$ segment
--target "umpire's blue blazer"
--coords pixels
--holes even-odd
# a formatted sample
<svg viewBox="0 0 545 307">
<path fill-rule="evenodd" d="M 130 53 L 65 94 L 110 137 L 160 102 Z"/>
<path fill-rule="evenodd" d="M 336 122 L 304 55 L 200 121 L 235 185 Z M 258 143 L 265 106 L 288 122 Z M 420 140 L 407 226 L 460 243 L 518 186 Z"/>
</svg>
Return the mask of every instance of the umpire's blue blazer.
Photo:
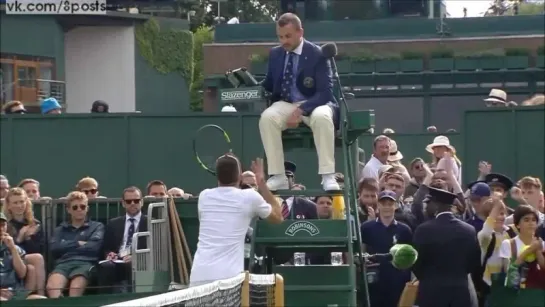
<svg viewBox="0 0 545 307">
<path fill-rule="evenodd" d="M 302 53 L 299 58 L 295 83 L 301 94 L 307 98 L 306 102 L 301 105 L 304 116 L 309 116 L 316 107 L 328 104 L 333 109 L 334 119 L 338 118 L 338 105 L 333 94 L 333 79 L 330 61 L 323 56 L 320 47 L 304 39 L 303 44 Z M 272 93 L 272 103 L 281 100 L 281 86 L 284 73 L 285 59 L 287 53 L 282 46 L 277 46 L 272 48 L 269 55 L 267 75 L 262 85 L 266 91 Z"/>
</svg>

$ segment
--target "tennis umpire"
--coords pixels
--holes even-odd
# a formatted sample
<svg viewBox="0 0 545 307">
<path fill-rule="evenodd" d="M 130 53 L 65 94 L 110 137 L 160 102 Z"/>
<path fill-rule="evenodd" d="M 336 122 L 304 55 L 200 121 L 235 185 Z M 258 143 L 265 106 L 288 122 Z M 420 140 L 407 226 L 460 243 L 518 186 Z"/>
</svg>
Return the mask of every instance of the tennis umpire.
<svg viewBox="0 0 545 307">
<path fill-rule="evenodd" d="M 268 70 L 262 85 L 265 91 L 272 93 L 271 98 L 273 102 L 261 115 L 259 127 L 261 137 L 267 159 L 268 171 L 271 176 L 267 182 L 270 190 L 289 190 L 288 178 L 284 175 L 284 156 L 282 140 L 282 131 L 291 128 L 296 128 L 303 122 L 311 128 L 317 151 L 318 161 L 318 172 L 322 177 L 322 185 L 324 190 L 341 190 L 335 179 L 334 141 L 335 137 L 334 117 L 337 117 L 338 107 L 333 95 L 333 83 L 331 66 L 328 59 L 323 55 L 320 47 L 304 39 L 301 20 L 294 14 L 287 13 L 280 16 L 276 25 L 276 30 L 281 46 L 272 48 L 269 55 Z"/>
<path fill-rule="evenodd" d="M 252 162 L 252 170 L 255 174 L 259 193 L 252 189 L 240 189 L 241 175 L 241 165 L 237 157 L 231 154 L 226 154 L 216 160 L 216 171 L 218 183 L 218 187 L 204 190 L 200 193 L 198 200 L 199 232 L 198 242 L 190 277 L 190 286 L 196 286 L 213 282 L 219 280 L 231 278 L 244 271 L 244 239 L 252 219 L 258 217 L 273 223 L 279 223 L 283 221 L 281 207 L 267 187 L 264 173 L 263 160 L 259 158 Z"/>
<path fill-rule="evenodd" d="M 457 196 L 447 191 L 429 187 L 428 206 L 436 209 L 435 219 L 430 220 L 417 227 L 413 237 L 413 244 L 418 253 L 418 258 L 413 267 L 413 271 L 419 281 L 417 303 L 418 307 L 470 307 L 477 306 L 477 298 L 473 284 L 467 274 L 479 274 L 481 262 L 481 253 L 475 229 L 470 225 L 456 218 L 452 213 L 451 209 Z"/>
</svg>

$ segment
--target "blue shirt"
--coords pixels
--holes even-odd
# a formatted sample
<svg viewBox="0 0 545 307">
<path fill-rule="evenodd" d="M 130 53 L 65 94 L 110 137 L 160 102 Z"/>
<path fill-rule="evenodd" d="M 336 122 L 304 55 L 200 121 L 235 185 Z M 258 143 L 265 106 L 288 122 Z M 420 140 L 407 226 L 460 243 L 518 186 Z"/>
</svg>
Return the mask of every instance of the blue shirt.
<svg viewBox="0 0 545 307">
<path fill-rule="evenodd" d="M 296 81 L 299 62 L 301 56 L 304 43 L 302 40 L 300 45 L 292 51 L 293 63 L 292 70 L 293 80 L 290 91 L 292 102 L 299 102 L 303 101 L 307 99 L 298 89 L 296 85 Z M 286 52 L 285 60 L 284 65 L 284 71 L 285 71 L 289 58 L 289 52 Z"/>
<path fill-rule="evenodd" d="M 474 215 L 467 219 L 466 222 L 475 228 L 475 229 L 477 233 L 482 230 L 484 225 L 484 221 L 476 215 L 474 213 Z"/>
<path fill-rule="evenodd" d="M 20 287 L 22 281 L 18 277 L 13 264 L 13 258 L 11 253 L 5 244 L 1 244 L 0 247 L 0 288 L 5 289 L 10 288 L 15 289 Z M 23 258 L 26 254 L 24 250 L 18 246 L 15 246 L 21 258 Z"/>
</svg>

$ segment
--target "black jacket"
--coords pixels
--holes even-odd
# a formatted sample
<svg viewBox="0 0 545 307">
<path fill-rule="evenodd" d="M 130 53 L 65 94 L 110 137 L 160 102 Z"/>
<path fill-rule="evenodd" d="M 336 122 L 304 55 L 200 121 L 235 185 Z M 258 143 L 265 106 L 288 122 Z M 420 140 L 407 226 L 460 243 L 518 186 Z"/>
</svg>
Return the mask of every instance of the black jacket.
<svg viewBox="0 0 545 307">
<path fill-rule="evenodd" d="M 39 227 L 36 233 L 31 236 L 28 240 L 24 240 L 21 242 L 16 242 L 16 244 L 22 248 L 27 254 L 32 254 L 36 253 L 43 254 L 45 250 L 44 251 L 45 241 L 45 236 L 42 225 L 40 221 L 35 219 L 34 221 Z M 16 240 L 20 232 L 23 227 L 29 224 L 25 221 L 22 222 L 12 219 L 9 221 L 10 231 L 10 235 Z"/>
</svg>

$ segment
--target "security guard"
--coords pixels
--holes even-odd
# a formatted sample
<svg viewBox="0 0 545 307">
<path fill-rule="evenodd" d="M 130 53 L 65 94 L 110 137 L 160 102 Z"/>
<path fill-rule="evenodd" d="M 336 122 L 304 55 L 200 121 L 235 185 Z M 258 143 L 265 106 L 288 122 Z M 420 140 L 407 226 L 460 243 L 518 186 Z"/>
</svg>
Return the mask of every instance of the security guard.
<svg viewBox="0 0 545 307">
<path fill-rule="evenodd" d="M 457 196 L 447 191 L 429 187 L 428 205 L 436 209 L 435 219 L 430 220 L 417 227 L 413 239 L 413 244 L 418 253 L 418 259 L 413 268 L 413 272 L 419 280 L 419 286 L 417 300 L 417 305 L 421 307 L 468 307 L 477 306 L 477 299 L 475 290 L 468 274 L 478 274 L 480 270 L 480 262 L 481 254 L 475 229 L 470 225 L 456 218 L 452 213 L 451 208 Z"/>
</svg>

